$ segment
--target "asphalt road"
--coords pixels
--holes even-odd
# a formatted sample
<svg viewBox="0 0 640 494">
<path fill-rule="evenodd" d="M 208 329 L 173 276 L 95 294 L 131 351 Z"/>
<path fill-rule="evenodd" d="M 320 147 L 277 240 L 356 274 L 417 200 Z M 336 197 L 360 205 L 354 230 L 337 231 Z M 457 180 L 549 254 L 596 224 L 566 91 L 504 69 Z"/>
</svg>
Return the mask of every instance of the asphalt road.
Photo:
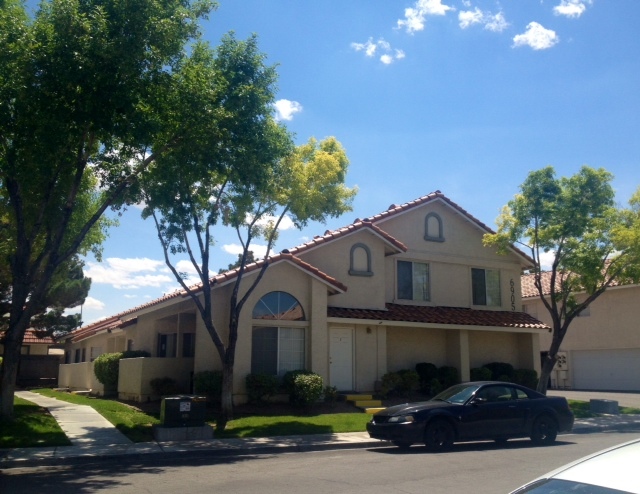
<svg viewBox="0 0 640 494">
<path fill-rule="evenodd" d="M 565 463 L 599 450 L 638 437 L 638 433 L 600 433 L 594 434 L 561 435 L 555 446 L 534 448 L 528 440 L 511 441 L 501 448 L 492 443 L 456 444 L 451 452 L 436 454 L 426 452 L 423 447 L 413 447 L 407 453 L 393 447 L 269 455 L 237 456 L 221 456 L 205 454 L 151 460 L 148 456 L 123 460 L 87 462 L 68 466 L 13 469 L 0 472 L 0 493 L 5 494 L 20 494 L 28 492 L 90 494 L 106 491 L 110 493 L 197 494 L 209 493 L 258 494 L 319 494 L 468 493 L 505 493 L 534 478 Z"/>
</svg>

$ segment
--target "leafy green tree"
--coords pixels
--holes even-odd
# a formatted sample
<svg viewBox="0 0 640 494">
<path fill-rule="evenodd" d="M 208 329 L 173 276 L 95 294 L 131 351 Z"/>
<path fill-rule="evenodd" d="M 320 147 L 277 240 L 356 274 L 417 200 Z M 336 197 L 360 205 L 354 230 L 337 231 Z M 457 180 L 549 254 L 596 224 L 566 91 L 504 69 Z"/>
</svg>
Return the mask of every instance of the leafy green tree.
<svg viewBox="0 0 640 494">
<path fill-rule="evenodd" d="M 194 92 L 185 95 L 184 70 L 197 63 L 184 47 L 198 39 L 198 22 L 214 8 L 210 0 L 139 0 L 130 3 L 113 0 L 44 0 L 32 18 L 22 0 L 4 0 L 0 2 L 0 186 L 0 292 L 10 307 L 4 341 L 4 362 L 0 385 L 0 417 L 10 419 L 13 414 L 13 392 L 23 336 L 52 290 L 51 282 L 75 254 L 98 250 L 109 222 L 104 220 L 105 210 L 136 200 L 137 179 L 161 155 L 191 144 L 201 150 L 206 139 L 215 139 L 219 116 L 205 112 L 208 80 L 192 81 Z"/>
<path fill-rule="evenodd" d="M 530 173 L 520 188 L 520 193 L 506 205 L 497 221 L 498 227 L 496 234 L 486 234 L 484 240 L 486 244 L 498 246 L 504 253 L 512 244 L 521 244 L 535 261 L 532 270 L 538 294 L 552 320 L 552 340 L 546 357 L 542 363 L 542 369 L 537 388 L 542 392 L 546 392 L 548 380 L 555 364 L 560 346 L 573 320 L 608 288 L 615 284 L 638 282 L 640 278 L 640 187 L 632 197 L 629 208 L 617 207 L 614 201 L 614 192 L 611 185 L 612 175 L 604 169 L 595 169 L 584 166 L 574 176 L 557 178 L 551 166 Z M 554 257 L 548 272 L 543 272 L 543 255 L 549 253 Z M 575 294 L 585 294 L 578 299 Z"/>
<path fill-rule="evenodd" d="M 222 432 L 233 415 L 233 374 L 239 319 L 244 305 L 261 280 L 269 263 L 263 263 L 260 270 L 240 296 L 240 290 L 254 239 L 263 239 L 267 242 L 266 260 L 276 239 L 281 222 L 287 214 L 297 226 L 304 226 L 310 221 L 325 221 L 328 216 L 337 216 L 349 210 L 355 191 L 344 186 L 348 162 L 344 149 L 334 137 L 320 142 L 312 139 L 306 144 L 292 149 L 288 135 L 271 120 L 274 73 L 263 65 L 254 40 L 237 47 L 248 54 L 241 59 L 253 61 L 254 71 L 272 74 L 264 80 L 261 117 L 250 119 L 266 126 L 258 141 L 245 148 L 238 160 L 226 160 L 220 163 L 205 163 L 197 187 L 189 186 L 193 181 L 180 166 L 181 160 L 170 163 L 160 160 L 159 168 L 167 164 L 167 180 L 148 183 L 145 216 L 153 216 L 168 265 L 186 292 L 190 295 L 215 346 L 222 364 L 222 386 L 221 409 L 216 428 Z M 213 321 L 213 305 L 209 266 L 211 245 L 215 228 L 235 228 L 243 249 L 229 302 L 229 319 L 227 328 L 217 328 Z M 196 290 L 187 286 L 170 254 L 187 254 L 201 281 Z M 251 137 L 255 134 L 235 133 L 234 138 Z"/>
</svg>

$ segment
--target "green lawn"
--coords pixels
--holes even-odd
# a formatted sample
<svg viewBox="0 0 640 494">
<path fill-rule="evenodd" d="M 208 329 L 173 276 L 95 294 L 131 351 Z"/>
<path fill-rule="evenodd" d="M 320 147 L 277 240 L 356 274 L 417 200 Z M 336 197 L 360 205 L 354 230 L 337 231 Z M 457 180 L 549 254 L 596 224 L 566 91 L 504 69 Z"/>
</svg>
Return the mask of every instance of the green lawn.
<svg viewBox="0 0 640 494">
<path fill-rule="evenodd" d="M 324 413 L 322 414 L 279 415 L 261 415 L 247 416 L 230 421 L 222 437 L 227 438 L 250 437 L 259 437 L 329 433 L 358 432 L 365 431 L 365 424 L 371 417 L 363 413 Z M 15 397 L 15 421 L 8 423 L 0 423 L 0 448 L 70 445 L 67 438 L 47 411 L 31 403 Z M 44 395 L 80 405 L 89 405 L 95 409 L 134 442 L 145 442 L 153 440 L 153 426 L 160 423 L 158 415 L 144 412 L 134 407 L 113 400 L 76 395 L 46 389 L 34 390 Z M 577 419 L 596 416 L 589 411 L 589 402 L 570 400 L 569 404 Z M 640 409 L 620 407 L 620 414 L 640 414 Z M 212 411 L 209 423 L 215 426 L 215 418 Z"/>
</svg>

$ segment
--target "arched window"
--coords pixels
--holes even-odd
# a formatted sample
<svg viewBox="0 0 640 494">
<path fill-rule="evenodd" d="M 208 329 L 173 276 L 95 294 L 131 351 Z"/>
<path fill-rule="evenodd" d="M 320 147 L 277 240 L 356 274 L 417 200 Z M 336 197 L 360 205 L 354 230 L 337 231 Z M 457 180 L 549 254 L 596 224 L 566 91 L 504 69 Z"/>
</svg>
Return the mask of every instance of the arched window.
<svg viewBox="0 0 640 494">
<path fill-rule="evenodd" d="M 424 239 L 428 241 L 443 242 L 445 241 L 443 230 L 443 223 L 441 218 L 437 213 L 431 212 L 425 218 L 425 234 Z"/>
<path fill-rule="evenodd" d="M 253 319 L 272 320 L 304 321 L 305 319 L 303 308 L 296 298 L 288 293 L 280 291 L 273 291 L 263 296 L 256 304 L 253 311 Z"/>
<path fill-rule="evenodd" d="M 356 243 L 351 247 L 350 256 L 350 265 L 349 274 L 355 276 L 372 276 L 373 274 L 371 267 L 371 252 L 367 245 L 360 243 Z"/>
<path fill-rule="evenodd" d="M 263 373 L 281 376 L 292 370 L 305 369 L 305 345 L 306 323 L 296 322 L 305 320 L 303 308 L 296 298 L 285 292 L 275 291 L 266 294 L 256 304 L 253 311 L 253 320 L 262 320 L 252 328 L 252 348 L 251 365 L 252 373 Z"/>
</svg>

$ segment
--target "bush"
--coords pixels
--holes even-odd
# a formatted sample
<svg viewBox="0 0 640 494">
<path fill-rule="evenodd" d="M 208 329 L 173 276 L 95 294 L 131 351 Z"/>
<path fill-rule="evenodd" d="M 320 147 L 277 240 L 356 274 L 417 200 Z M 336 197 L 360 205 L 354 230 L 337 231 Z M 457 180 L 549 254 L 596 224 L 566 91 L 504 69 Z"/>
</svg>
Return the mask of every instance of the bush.
<svg viewBox="0 0 640 494">
<path fill-rule="evenodd" d="M 450 366 L 443 366 L 438 369 L 438 378 L 444 390 L 445 389 L 456 384 L 460 383 L 460 379 L 459 374 L 457 368 Z"/>
<path fill-rule="evenodd" d="M 429 382 L 430 393 L 434 396 L 441 392 L 444 389 L 441 383 L 438 378 L 434 378 Z"/>
<path fill-rule="evenodd" d="M 537 386 L 538 380 L 538 376 L 536 371 L 531 369 L 516 369 L 514 375 L 514 382 L 516 383 L 535 390 Z"/>
<path fill-rule="evenodd" d="M 420 380 L 417 372 L 412 370 L 401 370 L 396 372 L 391 372 L 383 375 L 381 385 L 381 394 L 385 397 L 394 395 L 397 396 L 405 396 L 418 389 Z"/>
<path fill-rule="evenodd" d="M 215 403 L 220 402 L 222 390 L 222 371 L 202 371 L 194 374 L 194 391 L 199 394 L 203 394 L 207 396 L 208 400 Z"/>
<path fill-rule="evenodd" d="M 324 389 L 324 401 L 328 403 L 335 403 L 338 399 L 339 395 L 338 390 L 336 386 L 326 386 Z"/>
<path fill-rule="evenodd" d="M 483 365 L 490 370 L 492 374 L 491 376 L 491 380 L 501 381 L 512 382 L 514 377 L 514 368 L 511 364 L 502 362 L 494 362 Z"/>
<path fill-rule="evenodd" d="M 419 388 L 420 380 L 419 376 L 417 372 L 413 370 L 401 370 L 397 372 L 401 378 L 400 387 L 398 391 L 402 394 L 409 394 Z"/>
<path fill-rule="evenodd" d="M 150 382 L 151 387 L 155 395 L 162 396 L 174 395 L 179 393 L 179 387 L 177 382 L 175 379 L 168 377 L 163 377 L 159 378 L 153 378 Z"/>
<path fill-rule="evenodd" d="M 119 373 L 119 362 L 123 357 L 123 353 L 120 352 L 116 353 L 103 353 L 94 360 L 94 372 L 97 379 L 105 388 L 105 393 L 109 391 L 117 389 Z"/>
<path fill-rule="evenodd" d="M 415 369 L 419 376 L 420 388 L 423 392 L 428 393 L 430 392 L 430 383 L 432 379 L 437 378 L 438 374 L 438 370 L 436 366 L 431 363 L 426 363 L 424 362 L 416 364 Z"/>
<path fill-rule="evenodd" d="M 303 369 L 287 371 L 283 376 L 282 381 L 282 385 L 286 393 L 290 395 L 294 392 L 295 386 L 295 379 L 300 375 L 311 375 L 316 374 L 311 371 Z"/>
<path fill-rule="evenodd" d="M 262 403 L 277 393 L 279 385 L 279 383 L 277 376 L 260 373 L 251 373 L 246 376 L 245 381 L 249 402 L 254 403 Z"/>
<path fill-rule="evenodd" d="M 470 370 L 470 381 L 486 381 L 491 380 L 492 376 L 491 370 L 485 367 L 479 368 L 474 368 Z"/>
<path fill-rule="evenodd" d="M 385 398 L 392 395 L 397 394 L 398 390 L 402 384 L 402 377 L 396 372 L 390 372 L 382 376 L 381 383 L 381 395 Z"/>
<path fill-rule="evenodd" d="M 322 397 L 324 389 L 323 381 L 320 375 L 313 373 L 303 373 L 296 375 L 293 381 L 293 391 L 290 395 L 290 402 L 297 406 L 306 407 L 316 402 Z"/>
</svg>

